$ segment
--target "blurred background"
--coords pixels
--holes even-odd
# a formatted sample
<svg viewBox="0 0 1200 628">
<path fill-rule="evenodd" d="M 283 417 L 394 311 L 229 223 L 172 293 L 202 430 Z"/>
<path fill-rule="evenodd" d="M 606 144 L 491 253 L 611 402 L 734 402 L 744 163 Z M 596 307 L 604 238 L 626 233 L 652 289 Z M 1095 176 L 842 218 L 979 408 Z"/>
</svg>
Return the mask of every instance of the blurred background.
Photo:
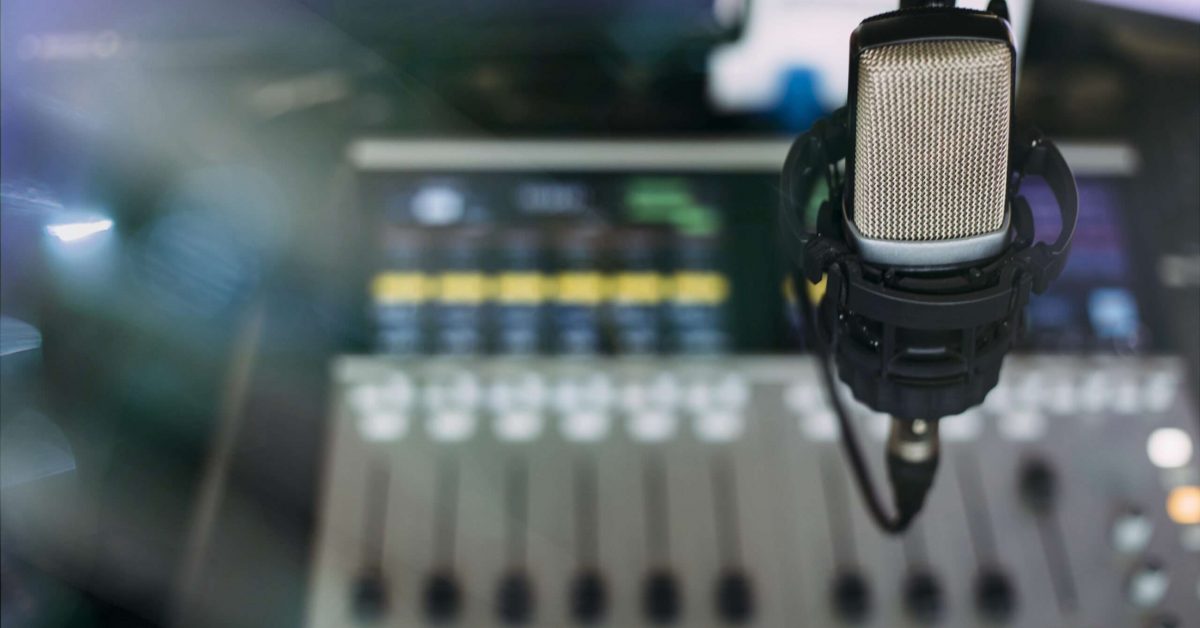
<svg viewBox="0 0 1200 628">
<path fill-rule="evenodd" d="M 330 368 L 337 354 L 440 355 L 725 356 L 798 353 L 796 323 L 787 313 L 774 232 L 778 171 L 791 139 L 845 100 L 848 34 L 862 18 L 893 8 L 891 2 L 813 0 L 436 0 L 208 0 L 4 0 L 0 15 L 2 186 L 2 553 L 4 626 L 302 625 L 305 617 L 331 397 Z M 1063 279 L 1031 308 L 1025 352 L 1129 356 L 1182 355 L 1184 388 L 1195 398 L 1200 362 L 1200 7 L 1187 0 L 1010 2 L 1019 49 L 1018 119 L 1035 124 L 1064 147 L 1079 179 L 1082 208 L 1073 256 Z"/>
</svg>

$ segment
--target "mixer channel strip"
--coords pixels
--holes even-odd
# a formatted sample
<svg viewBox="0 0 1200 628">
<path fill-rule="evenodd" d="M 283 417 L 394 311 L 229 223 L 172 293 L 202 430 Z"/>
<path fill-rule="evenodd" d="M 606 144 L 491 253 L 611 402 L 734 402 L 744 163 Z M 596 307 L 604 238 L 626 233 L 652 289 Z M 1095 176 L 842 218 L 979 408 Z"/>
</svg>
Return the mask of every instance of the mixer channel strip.
<svg viewBox="0 0 1200 628">
<path fill-rule="evenodd" d="M 1181 365 L 1172 360 L 1017 356 L 1008 363 L 1001 384 L 983 407 L 942 421 L 943 464 L 925 511 L 905 537 L 886 537 L 872 527 L 841 458 L 837 427 L 807 358 L 450 360 L 349 357 L 338 360 L 308 614 L 309 626 L 667 626 L 1181 626 L 1200 615 L 1200 522 L 1187 519 L 1189 505 L 1170 502 L 1200 483 L 1194 460 L 1172 467 L 1168 445 L 1196 442 L 1196 413 L 1180 390 Z M 879 480 L 887 418 L 860 411 L 857 419 Z"/>
</svg>

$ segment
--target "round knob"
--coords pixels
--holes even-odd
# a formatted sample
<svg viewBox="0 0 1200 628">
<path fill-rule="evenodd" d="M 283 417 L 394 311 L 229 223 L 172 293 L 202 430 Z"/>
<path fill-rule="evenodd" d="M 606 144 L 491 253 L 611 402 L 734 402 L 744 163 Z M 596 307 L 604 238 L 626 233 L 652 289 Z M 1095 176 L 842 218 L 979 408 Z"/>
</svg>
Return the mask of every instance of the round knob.
<svg viewBox="0 0 1200 628">
<path fill-rule="evenodd" d="M 534 610 L 534 594 L 532 585 L 525 573 L 520 571 L 515 571 L 506 575 L 501 581 L 497 593 L 496 606 L 497 614 L 504 623 L 512 625 L 528 623 L 532 618 Z"/>
<path fill-rule="evenodd" d="M 427 582 L 424 593 L 424 611 L 431 623 L 446 623 L 456 619 L 461 609 L 461 591 L 457 582 L 450 573 L 434 573 Z"/>
<path fill-rule="evenodd" d="M 717 581 L 716 594 L 716 608 L 718 616 L 728 624 L 746 624 L 754 615 L 754 595 L 749 577 L 740 570 L 730 570 L 723 574 Z"/>
<path fill-rule="evenodd" d="M 607 591 L 602 578 L 598 572 L 591 570 L 585 570 L 577 576 L 572 586 L 570 596 L 570 614 L 577 623 L 586 625 L 598 623 L 603 619 L 607 610 Z"/>
<path fill-rule="evenodd" d="M 840 574 L 835 580 L 831 591 L 833 608 L 836 615 L 845 621 L 852 622 L 858 622 L 863 620 L 870 614 L 871 606 L 870 590 L 864 578 L 856 572 L 852 571 Z"/>
<path fill-rule="evenodd" d="M 904 594 L 906 609 L 912 617 L 924 623 L 932 623 L 940 617 L 943 609 L 942 591 L 938 582 L 933 575 L 925 572 L 919 572 L 910 575 L 905 583 Z"/>
<path fill-rule="evenodd" d="M 997 622 L 1006 621 L 1012 616 L 1016 608 L 1016 594 L 1008 577 L 1001 571 L 994 569 L 988 569 L 979 574 L 975 584 L 975 602 L 977 610 L 986 618 Z"/>
<path fill-rule="evenodd" d="M 648 575 L 645 582 L 642 599 L 644 615 L 653 623 L 663 625 L 672 623 L 678 619 L 682 609 L 681 594 L 676 580 L 671 573 L 665 570 L 655 570 Z"/>
</svg>

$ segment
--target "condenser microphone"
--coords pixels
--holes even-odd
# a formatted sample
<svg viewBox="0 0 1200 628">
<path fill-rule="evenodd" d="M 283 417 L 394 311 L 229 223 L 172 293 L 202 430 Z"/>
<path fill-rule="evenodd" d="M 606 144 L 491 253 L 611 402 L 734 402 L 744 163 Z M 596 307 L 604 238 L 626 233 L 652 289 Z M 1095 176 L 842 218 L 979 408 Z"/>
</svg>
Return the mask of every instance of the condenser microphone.
<svg viewBox="0 0 1200 628">
<path fill-rule="evenodd" d="M 872 514 L 885 530 L 902 531 L 921 508 L 939 457 L 938 421 L 980 404 L 997 382 L 1003 358 L 1017 339 L 1030 293 L 1043 291 L 1064 265 L 1078 212 L 1074 179 L 1052 143 L 1014 124 L 1015 48 L 1004 2 L 992 2 L 986 12 L 955 8 L 952 2 L 904 2 L 903 9 L 864 20 L 851 36 L 848 106 L 816 124 L 794 144 L 782 173 L 781 226 L 808 332 L 818 355 L 830 400 L 841 422 L 844 446 Z M 873 493 L 848 414 L 836 393 L 831 363 L 856 400 L 893 418 L 886 456 L 894 495 L 894 515 L 887 516 Z M 1019 192 L 1024 176 L 1042 176 L 1052 188 L 1063 219 L 1054 243 L 1037 242 L 1030 208 Z M 801 213 L 822 183 L 827 195 L 814 220 Z"/>
</svg>

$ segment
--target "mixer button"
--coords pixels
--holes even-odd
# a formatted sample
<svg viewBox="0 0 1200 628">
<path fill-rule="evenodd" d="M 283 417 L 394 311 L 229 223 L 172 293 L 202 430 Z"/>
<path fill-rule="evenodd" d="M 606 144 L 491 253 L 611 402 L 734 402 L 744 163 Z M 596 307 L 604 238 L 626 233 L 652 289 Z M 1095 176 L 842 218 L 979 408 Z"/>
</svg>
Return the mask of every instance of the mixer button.
<svg viewBox="0 0 1200 628">
<path fill-rule="evenodd" d="M 701 440 L 707 442 L 730 442 L 738 439 L 744 431 L 745 427 L 744 417 L 740 413 L 734 412 L 713 411 L 700 414 L 695 417 L 693 424 L 697 437 Z"/>
<path fill-rule="evenodd" d="M 601 411 L 585 411 L 571 412 L 562 415 L 559 427 L 563 437 L 572 442 L 593 442 L 601 440 L 607 435 L 611 421 L 608 413 Z"/>
<path fill-rule="evenodd" d="M 1148 543 L 1153 533 L 1153 523 L 1144 513 L 1135 508 L 1126 508 L 1114 519 L 1110 535 L 1111 542 L 1115 550 L 1122 553 L 1133 554 L 1142 551 Z"/>
<path fill-rule="evenodd" d="M 1132 605 L 1142 608 L 1149 608 L 1155 606 L 1163 599 L 1170 582 L 1168 574 L 1158 562 L 1153 560 L 1148 560 L 1139 566 L 1129 578 L 1127 589 L 1128 599 Z"/>
<path fill-rule="evenodd" d="M 585 570 L 577 576 L 571 588 L 569 606 L 572 619 L 579 624 L 588 625 L 600 622 L 604 617 L 607 611 L 607 592 L 604 581 L 598 572 L 591 570 Z"/>
<path fill-rule="evenodd" d="M 933 623 L 939 618 L 943 610 L 942 590 L 936 578 L 931 573 L 919 572 L 910 575 L 907 579 L 904 589 L 904 596 L 906 609 L 912 617 L 924 623 Z"/>
<path fill-rule="evenodd" d="M 429 621 L 436 624 L 450 622 L 457 618 L 461 610 L 462 598 L 460 587 L 452 575 L 445 573 L 435 573 L 428 579 L 424 592 L 424 611 Z"/>
<path fill-rule="evenodd" d="M 376 621 L 386 614 L 388 603 L 386 586 L 386 580 L 381 572 L 375 568 L 364 573 L 355 581 L 352 596 L 352 606 L 355 617 L 362 623 L 371 623 Z"/>
<path fill-rule="evenodd" d="M 681 593 L 675 578 L 671 573 L 665 570 L 657 570 L 650 573 L 645 580 L 642 598 L 643 611 L 647 619 L 652 623 L 660 625 L 670 624 L 678 620 L 682 610 Z"/>
<path fill-rule="evenodd" d="M 628 424 L 628 431 L 634 439 L 641 442 L 665 442 L 674 436 L 677 430 L 678 421 L 678 415 L 669 411 L 643 411 L 630 416 Z"/>
<path fill-rule="evenodd" d="M 717 614 L 725 623 L 738 625 L 750 622 L 754 614 L 754 595 L 751 582 L 748 576 L 739 570 L 729 570 L 718 579 L 716 590 L 716 606 Z"/>
<path fill-rule="evenodd" d="M 989 569 L 982 572 L 978 577 L 975 584 L 975 602 L 978 612 L 984 617 L 995 622 L 1003 622 L 1011 618 L 1016 608 L 1016 593 L 1009 578 L 1003 572 L 993 569 Z"/>
<path fill-rule="evenodd" d="M 870 590 L 864 578 L 855 571 L 849 571 L 841 574 L 835 579 L 831 592 L 833 608 L 836 615 L 844 621 L 857 623 L 862 621 L 870 614 L 871 608 Z"/>
<path fill-rule="evenodd" d="M 528 623 L 533 618 L 535 599 L 532 585 L 526 574 L 520 571 L 515 571 L 506 575 L 501 581 L 497 591 L 496 606 L 497 614 L 504 624 L 515 625 Z"/>
</svg>

